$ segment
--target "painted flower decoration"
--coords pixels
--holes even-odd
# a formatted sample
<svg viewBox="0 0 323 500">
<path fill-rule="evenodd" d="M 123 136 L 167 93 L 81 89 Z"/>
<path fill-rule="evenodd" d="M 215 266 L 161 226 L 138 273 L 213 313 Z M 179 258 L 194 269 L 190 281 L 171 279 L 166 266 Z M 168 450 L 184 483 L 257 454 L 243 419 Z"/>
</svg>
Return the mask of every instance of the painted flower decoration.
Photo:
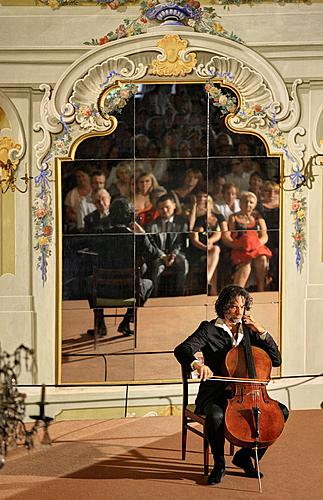
<svg viewBox="0 0 323 500">
<path fill-rule="evenodd" d="M 96 125 L 99 114 L 98 110 L 94 104 L 78 106 L 77 104 L 73 104 L 76 110 L 76 121 L 80 124 L 81 128 L 87 129 L 92 128 Z"/>
<path fill-rule="evenodd" d="M 69 145 L 72 139 L 69 133 L 66 133 L 61 136 L 54 141 L 53 146 L 53 150 L 56 155 L 60 156 L 65 155 L 67 154 L 69 149 Z"/>
<path fill-rule="evenodd" d="M 234 113 L 237 108 L 237 98 L 228 93 L 223 93 L 221 88 L 217 87 L 213 82 L 208 82 L 204 87 L 205 91 L 209 94 L 212 104 L 216 107 L 220 109 L 221 115 L 222 117 L 229 113 Z"/>
<path fill-rule="evenodd" d="M 131 97 L 137 93 L 138 89 L 137 85 L 130 83 L 125 84 L 119 83 L 118 87 L 112 87 L 110 91 L 107 93 L 104 104 L 103 112 L 107 115 L 111 114 L 114 112 L 121 113 L 122 109 L 128 102 Z"/>
<path fill-rule="evenodd" d="M 34 224 L 34 235 L 35 243 L 34 248 L 37 253 L 37 267 L 41 272 L 43 286 L 46 280 L 47 274 L 48 259 L 51 254 L 51 247 L 53 231 L 53 217 L 51 205 L 51 192 L 49 180 L 51 173 L 48 169 L 42 169 L 39 175 L 35 177 L 35 185 L 38 190 L 32 209 Z"/>
<path fill-rule="evenodd" d="M 273 126 L 269 128 L 268 132 L 268 136 L 269 136 L 271 140 L 273 145 L 279 149 L 285 148 L 287 146 L 287 142 L 283 134 L 277 127 L 278 126 Z"/>
<path fill-rule="evenodd" d="M 232 32 L 227 31 L 220 22 L 220 18 L 212 7 L 201 7 L 199 1 L 195 0 L 173 0 L 168 3 L 181 7 L 186 14 L 181 20 L 183 24 L 191 27 L 197 32 L 220 36 L 242 43 L 242 39 Z M 164 4 L 165 8 L 168 2 L 156 0 L 143 0 L 140 5 L 140 15 L 134 19 L 124 19 L 122 24 L 117 27 L 115 31 L 111 31 L 99 38 L 93 38 L 89 41 L 82 42 L 86 45 L 103 45 L 111 41 L 126 37 L 147 33 L 147 27 L 152 27 L 161 22 L 158 18 L 157 9 L 154 15 L 154 8 Z M 120 6 L 123 5 L 122 0 L 114 0 L 113 2 L 105 0 L 98 0 L 101 6 L 107 6 L 111 8 L 116 8 L 115 5 L 120 1 Z"/>
<path fill-rule="evenodd" d="M 292 232 L 293 246 L 295 249 L 295 258 L 297 270 L 300 272 L 304 261 L 304 254 L 306 250 L 305 226 L 306 220 L 306 198 L 302 194 L 300 189 L 292 193 L 291 202 L 291 213 L 293 221 L 293 230 Z"/>
</svg>

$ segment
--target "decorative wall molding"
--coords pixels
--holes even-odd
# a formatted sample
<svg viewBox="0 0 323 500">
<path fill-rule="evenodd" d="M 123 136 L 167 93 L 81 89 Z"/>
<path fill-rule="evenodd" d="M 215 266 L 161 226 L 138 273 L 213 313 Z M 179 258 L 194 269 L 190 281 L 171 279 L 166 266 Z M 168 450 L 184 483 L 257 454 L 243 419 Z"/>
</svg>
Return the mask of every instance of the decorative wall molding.
<svg viewBox="0 0 323 500">
<path fill-rule="evenodd" d="M 142 81 L 147 82 L 170 81 L 174 80 L 179 81 L 215 82 L 232 88 L 237 94 L 240 100 L 238 113 L 228 115 L 227 122 L 233 131 L 255 133 L 264 139 L 268 146 L 270 154 L 285 156 L 285 182 L 294 188 L 291 176 L 303 170 L 303 157 L 305 146 L 298 140 L 305 132 L 303 128 L 297 126 L 300 116 L 300 106 L 296 89 L 301 82 L 298 78 L 293 84 L 290 97 L 280 74 L 258 53 L 231 40 L 199 33 L 185 31 L 175 27 L 170 34 L 169 30 L 149 33 L 141 36 L 139 45 L 128 39 L 122 39 L 92 50 L 74 63 L 62 76 L 52 91 L 48 85 L 40 86 L 44 93 L 40 111 L 41 121 L 34 125 L 34 130 L 42 132 L 43 136 L 36 146 L 37 167 L 42 172 L 53 169 L 55 156 L 62 158 L 71 156 L 71 145 L 85 136 L 111 133 L 117 125 L 117 119 L 111 114 L 104 113 L 104 97 L 117 83 L 128 99 L 130 90 L 125 86 Z M 165 72 L 163 66 L 154 62 L 169 62 L 172 58 L 172 69 Z M 183 62 L 186 69 L 181 72 Z"/>
<path fill-rule="evenodd" d="M 0 139 L 3 148 L 4 146 L 4 138 L 7 138 L 5 147 L 7 156 L 6 160 L 9 159 L 18 166 L 19 162 L 24 158 L 26 151 L 26 141 L 24 129 L 20 116 L 16 108 L 10 99 L 4 93 L 0 91 L 0 110 L 2 111 L 0 115 Z"/>
<path fill-rule="evenodd" d="M 312 137 L 312 142 L 314 150 L 318 155 L 323 155 L 323 103 L 321 103 L 317 111 L 314 121 L 314 128 L 313 126 L 314 131 Z"/>
</svg>

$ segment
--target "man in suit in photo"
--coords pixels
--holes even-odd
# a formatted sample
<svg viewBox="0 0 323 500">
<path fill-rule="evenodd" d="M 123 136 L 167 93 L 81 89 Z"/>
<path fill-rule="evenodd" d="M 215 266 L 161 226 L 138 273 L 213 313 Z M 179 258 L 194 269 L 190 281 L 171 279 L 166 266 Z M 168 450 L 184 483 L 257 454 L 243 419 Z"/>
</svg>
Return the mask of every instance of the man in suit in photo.
<svg viewBox="0 0 323 500">
<path fill-rule="evenodd" d="M 153 296 L 159 296 L 159 289 L 160 279 L 165 270 L 171 268 L 174 272 L 174 281 L 173 294 L 181 297 L 184 293 L 186 277 L 188 273 L 189 267 L 188 261 L 185 254 L 186 239 L 188 231 L 188 221 L 183 217 L 176 214 L 176 203 L 172 194 L 166 193 L 158 198 L 156 207 L 159 215 L 156 219 L 146 226 L 147 233 L 151 234 L 151 239 L 157 247 L 160 255 L 152 264 L 152 280 L 154 285 Z"/>
<path fill-rule="evenodd" d="M 84 221 L 84 233 L 88 234 L 105 233 L 111 226 L 109 214 L 110 207 L 111 197 L 109 193 L 106 189 L 102 188 L 97 188 L 94 192 L 92 196 L 94 204 L 97 208 L 89 214 L 85 216 Z"/>
<path fill-rule="evenodd" d="M 83 232 L 84 228 L 84 220 L 87 215 L 96 210 L 96 206 L 93 200 L 93 195 L 100 189 L 105 188 L 106 177 L 102 170 L 94 170 L 91 175 L 91 186 L 92 190 L 90 194 L 86 197 L 81 199 L 80 203 L 76 210 L 77 224 L 77 228 L 79 232 Z"/>
<path fill-rule="evenodd" d="M 116 199 L 112 202 L 109 215 L 110 221 L 110 227 L 101 235 L 95 236 L 95 248 L 97 252 L 97 267 L 102 270 L 106 270 L 108 275 L 111 270 L 117 280 L 115 284 L 102 285 L 98 291 L 101 297 L 106 297 L 118 299 L 126 299 L 136 297 L 135 307 L 142 307 L 151 295 L 153 287 L 152 281 L 144 275 L 144 269 L 143 262 L 146 263 L 157 258 L 159 254 L 158 249 L 151 242 L 147 234 L 134 222 L 134 206 L 124 197 Z M 134 307 L 130 306 L 127 310 L 117 330 L 125 336 L 132 336 L 134 332 L 130 325 L 134 320 Z M 99 336 L 105 336 L 107 331 L 104 319 L 103 308 L 98 307 L 94 311 L 99 328 Z M 118 271 L 128 270 L 127 277 L 121 272 L 118 279 Z M 93 307 L 91 295 L 89 298 L 90 306 Z"/>
</svg>

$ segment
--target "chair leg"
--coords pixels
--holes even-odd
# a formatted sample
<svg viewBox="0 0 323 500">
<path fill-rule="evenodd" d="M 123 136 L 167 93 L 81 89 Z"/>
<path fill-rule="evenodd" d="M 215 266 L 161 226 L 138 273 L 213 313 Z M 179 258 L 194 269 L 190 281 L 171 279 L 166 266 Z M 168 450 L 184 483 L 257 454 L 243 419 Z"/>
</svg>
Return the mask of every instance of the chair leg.
<svg viewBox="0 0 323 500">
<path fill-rule="evenodd" d="M 94 309 L 94 348 L 96 351 L 98 333 L 99 331 L 100 317 L 102 317 L 103 313 L 103 309 Z"/>
<path fill-rule="evenodd" d="M 135 304 L 134 309 L 134 348 L 137 348 L 137 307 Z"/>
<path fill-rule="evenodd" d="M 204 435 L 203 442 L 203 446 L 204 464 L 204 475 L 208 475 L 209 467 L 209 446 L 208 441 L 206 435 Z"/>
<path fill-rule="evenodd" d="M 182 460 L 185 460 L 186 456 L 186 451 L 187 435 L 186 418 L 183 418 L 182 425 Z"/>
<path fill-rule="evenodd" d="M 231 457 L 232 456 L 234 455 L 234 446 L 231 442 L 230 445 L 230 453 L 229 451 Z"/>
</svg>

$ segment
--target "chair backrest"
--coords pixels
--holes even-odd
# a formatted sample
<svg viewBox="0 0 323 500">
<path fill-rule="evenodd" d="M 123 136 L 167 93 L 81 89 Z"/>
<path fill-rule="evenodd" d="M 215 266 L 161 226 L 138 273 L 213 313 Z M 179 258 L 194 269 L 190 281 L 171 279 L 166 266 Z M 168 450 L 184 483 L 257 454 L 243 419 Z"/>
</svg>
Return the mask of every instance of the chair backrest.
<svg viewBox="0 0 323 500">
<path fill-rule="evenodd" d="M 134 271 L 133 268 L 112 269 L 102 268 L 95 268 L 93 275 L 93 306 L 96 307 L 99 299 L 102 303 L 102 300 L 106 301 L 108 308 L 110 299 L 112 301 L 112 305 L 116 305 L 119 300 L 121 305 L 123 301 L 131 302 L 134 306 L 136 301 L 136 289 L 137 289 Z"/>
</svg>

